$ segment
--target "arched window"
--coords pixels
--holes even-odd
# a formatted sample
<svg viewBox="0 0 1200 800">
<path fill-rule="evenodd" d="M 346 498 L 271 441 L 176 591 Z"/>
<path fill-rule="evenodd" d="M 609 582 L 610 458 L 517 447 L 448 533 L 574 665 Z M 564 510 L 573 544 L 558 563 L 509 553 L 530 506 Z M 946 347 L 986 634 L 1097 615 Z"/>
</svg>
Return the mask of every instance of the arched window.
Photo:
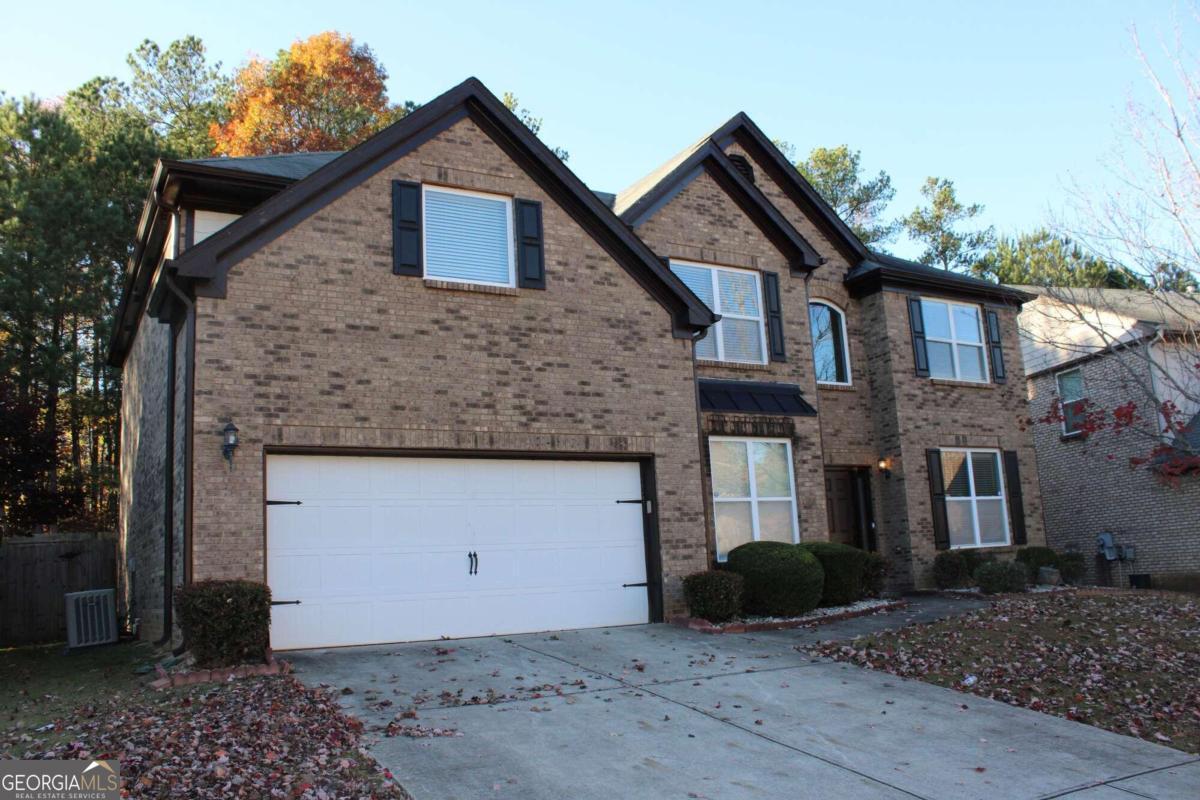
<svg viewBox="0 0 1200 800">
<path fill-rule="evenodd" d="M 844 314 L 832 304 L 820 300 L 809 303 L 810 321 L 812 335 L 816 378 L 819 383 L 847 385 L 851 383 Z"/>
</svg>

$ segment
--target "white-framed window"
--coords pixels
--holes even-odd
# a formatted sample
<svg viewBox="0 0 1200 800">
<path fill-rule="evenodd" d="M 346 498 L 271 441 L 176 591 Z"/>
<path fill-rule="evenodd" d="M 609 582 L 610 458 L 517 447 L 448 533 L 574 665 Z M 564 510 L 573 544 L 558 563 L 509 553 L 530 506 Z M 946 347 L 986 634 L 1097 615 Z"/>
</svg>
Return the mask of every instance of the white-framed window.
<svg viewBox="0 0 1200 800">
<path fill-rule="evenodd" d="M 988 366 L 980 306 L 948 301 L 921 298 L 921 306 L 925 332 L 927 352 L 931 377 L 983 383 L 988 381 Z"/>
<path fill-rule="evenodd" d="M 809 308 L 810 323 L 813 346 L 815 375 L 818 383 L 841 385 L 851 385 L 851 375 L 844 313 L 829 301 L 810 301 Z"/>
<path fill-rule="evenodd" d="M 1010 538 L 1005 491 L 1000 452 L 995 450 L 944 448 L 940 450 L 950 548 L 996 547 L 1010 544 Z"/>
<path fill-rule="evenodd" d="M 725 561 L 730 550 L 747 542 L 764 540 L 794 543 L 799 541 L 798 523 L 790 442 L 785 439 L 752 439 L 725 437 L 709 437 L 709 447 L 714 503 L 717 561 Z"/>
<path fill-rule="evenodd" d="M 1083 434 L 1086 420 L 1086 410 L 1087 402 L 1082 371 L 1079 367 L 1056 373 L 1055 378 L 1062 410 L 1062 430 L 1064 436 L 1077 436 Z"/>
<path fill-rule="evenodd" d="M 740 363 L 766 364 L 768 354 L 762 295 L 759 272 L 671 260 L 670 265 L 673 272 L 713 311 L 722 317 L 696 345 L 697 358 Z"/>
<path fill-rule="evenodd" d="M 426 278 L 455 282 L 511 287 L 515 285 L 512 202 L 509 197 L 456 189 L 422 185 L 424 274 Z"/>
</svg>

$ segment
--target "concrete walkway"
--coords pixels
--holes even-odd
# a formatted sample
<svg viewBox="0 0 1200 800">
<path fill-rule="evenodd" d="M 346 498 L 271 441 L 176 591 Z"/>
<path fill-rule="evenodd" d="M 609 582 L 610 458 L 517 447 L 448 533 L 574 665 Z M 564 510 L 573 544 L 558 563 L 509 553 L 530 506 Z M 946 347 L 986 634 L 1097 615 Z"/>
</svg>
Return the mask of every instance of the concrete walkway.
<svg viewBox="0 0 1200 800">
<path fill-rule="evenodd" d="M 802 648 L 822 639 L 838 639 L 974 608 L 982 602 L 920 598 L 907 611 L 846 621 L 815 629 L 715 636 L 659 625 L 290 653 L 302 681 L 353 690 L 342 698 L 348 711 L 379 730 L 402 710 L 416 707 L 418 716 L 401 724 L 452 731 L 456 735 L 418 738 L 379 736 L 369 749 L 418 800 L 516 799 L 526 800 L 696 798 L 1068 798 L 1082 800 L 1194 800 L 1200 796 L 1200 759 L 1173 750 L 1069 721 L 881 673 L 814 658 Z"/>
</svg>

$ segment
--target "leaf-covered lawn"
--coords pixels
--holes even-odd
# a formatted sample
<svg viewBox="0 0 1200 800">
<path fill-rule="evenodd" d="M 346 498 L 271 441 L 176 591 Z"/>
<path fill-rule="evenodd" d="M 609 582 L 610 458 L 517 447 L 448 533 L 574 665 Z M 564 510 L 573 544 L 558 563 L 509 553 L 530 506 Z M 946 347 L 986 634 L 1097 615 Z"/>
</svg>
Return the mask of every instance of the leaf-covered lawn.
<svg viewBox="0 0 1200 800">
<path fill-rule="evenodd" d="M 929 682 L 1153 741 L 1192 753 L 1200 752 L 1200 599 L 1184 595 L 1075 591 L 1006 598 L 970 614 L 841 643 L 823 643 L 818 649 L 824 656 Z"/>
<path fill-rule="evenodd" d="M 30 673 L 25 691 L 9 689 L 9 724 L 0 727 L 0 758 L 119 758 L 125 791 L 132 797 L 250 798 L 408 798 L 406 792 L 361 749 L 362 724 L 342 712 L 333 693 L 306 688 L 291 676 L 256 678 L 157 692 L 141 686 L 148 677 L 129 680 L 133 653 L 115 652 L 62 657 L 61 648 L 17 657 L 8 652 L 9 675 L 24 674 L 40 660 L 49 674 L 59 675 L 59 684 Z M 53 712 L 47 724 L 38 697 L 51 697 Z M 105 675 L 122 689 L 116 694 L 103 690 Z M 81 704 L 68 709 L 62 702 L 67 698 L 82 698 Z M 89 666 L 97 659 L 107 665 L 94 673 Z M 75 683 L 87 684 L 85 695 Z"/>
</svg>

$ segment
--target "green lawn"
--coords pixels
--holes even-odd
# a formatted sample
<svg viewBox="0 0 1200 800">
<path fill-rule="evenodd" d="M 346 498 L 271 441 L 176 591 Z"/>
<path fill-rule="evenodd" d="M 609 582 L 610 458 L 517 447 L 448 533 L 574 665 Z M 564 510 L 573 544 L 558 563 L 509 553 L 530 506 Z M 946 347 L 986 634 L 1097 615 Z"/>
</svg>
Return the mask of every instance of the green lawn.
<svg viewBox="0 0 1200 800">
<path fill-rule="evenodd" d="M 52 741 L 55 737 L 52 732 L 46 735 L 36 734 L 34 729 L 72 714 L 79 708 L 103 706 L 113 701 L 119 703 L 137 698 L 145 691 L 143 687 L 154 675 L 135 675 L 134 669 L 155 659 L 156 649 L 148 643 L 133 642 L 87 648 L 64 655 L 64 643 L 0 648 L 0 757 L 16 757 L 22 734 Z M 159 653 L 160 658 L 170 653 Z"/>
</svg>

